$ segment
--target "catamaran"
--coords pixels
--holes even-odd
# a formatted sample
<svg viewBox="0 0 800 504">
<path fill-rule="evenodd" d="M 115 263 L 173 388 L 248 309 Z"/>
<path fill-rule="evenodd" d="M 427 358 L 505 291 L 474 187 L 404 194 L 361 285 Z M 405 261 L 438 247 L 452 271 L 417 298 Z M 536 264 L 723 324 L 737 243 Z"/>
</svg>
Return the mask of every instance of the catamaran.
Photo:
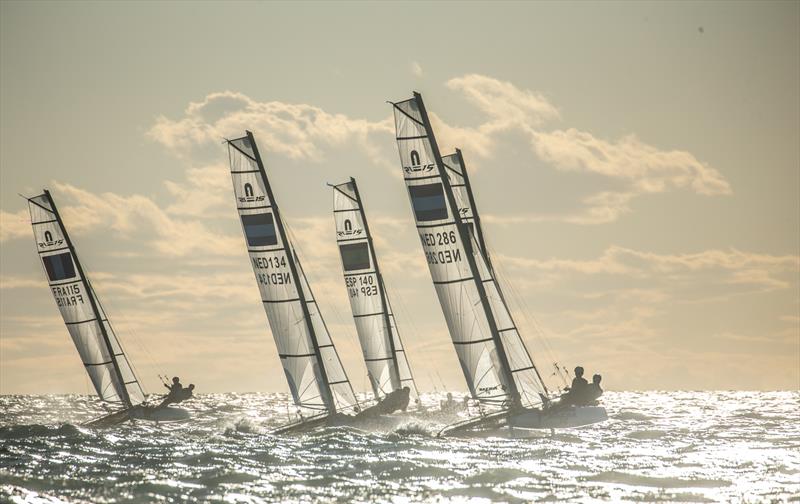
<svg viewBox="0 0 800 504">
<path fill-rule="evenodd" d="M 597 406 L 552 406 L 550 393 L 527 349 L 499 286 L 485 243 L 461 151 L 443 158 L 440 153 L 421 95 L 416 92 L 411 99 L 392 104 L 396 129 L 396 138 L 404 177 L 417 227 L 431 275 L 471 396 L 480 406 L 481 416 L 446 427 L 440 435 L 466 433 L 491 429 L 526 429 L 572 427 L 603 421 L 607 418 L 604 408 Z"/>
<path fill-rule="evenodd" d="M 45 189 L 43 194 L 27 199 L 36 246 L 53 296 L 97 394 L 104 402 L 121 408 L 114 412 L 84 424 L 91 427 L 104 427 L 111 426 L 133 419 L 160 421 L 177 421 L 189 419 L 189 412 L 181 408 L 147 405 L 145 392 L 98 297 L 85 272 L 50 193 Z"/>
<path fill-rule="evenodd" d="M 267 177 L 265 168 L 252 133 L 248 131 L 244 137 L 227 141 L 234 194 L 248 252 L 267 316 L 299 419 L 275 430 L 276 434 L 304 431 L 327 425 L 346 423 L 352 419 L 368 418 L 376 411 L 370 407 L 361 411 L 357 399 L 329 333 L 297 255 L 291 242 Z"/>
<path fill-rule="evenodd" d="M 374 245 L 356 181 L 352 177 L 349 182 L 333 185 L 333 210 L 336 232 L 336 240 L 339 248 L 344 277 L 352 312 L 368 373 L 370 384 L 376 401 L 386 400 L 388 395 L 408 393 L 408 397 L 419 407 L 419 393 L 414 380 L 406 353 L 399 334 L 395 317 L 390 305 L 383 276 L 380 270 Z"/>
</svg>

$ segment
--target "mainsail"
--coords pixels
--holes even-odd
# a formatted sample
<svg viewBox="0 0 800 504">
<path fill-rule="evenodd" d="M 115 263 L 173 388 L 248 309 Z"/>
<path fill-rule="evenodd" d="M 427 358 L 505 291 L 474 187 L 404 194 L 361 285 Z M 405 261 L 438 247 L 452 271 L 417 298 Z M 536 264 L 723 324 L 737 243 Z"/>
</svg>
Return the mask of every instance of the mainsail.
<svg viewBox="0 0 800 504">
<path fill-rule="evenodd" d="M 483 403 L 512 407 L 516 405 L 531 406 L 541 403 L 540 394 L 546 391 L 503 297 L 488 258 L 460 152 L 448 157 L 449 165 L 441 157 L 421 96 L 417 92 L 412 99 L 393 104 L 397 141 L 403 172 L 418 230 L 430 271 L 460 363 L 472 396 Z"/>
<path fill-rule="evenodd" d="M 98 395 L 104 401 L 123 404 L 126 408 L 145 401 L 145 394 L 102 306 L 84 271 L 58 211 L 49 191 L 45 190 L 43 194 L 28 199 L 28 203 L 37 250 L 46 274 L 49 286 L 69 332 Z"/>
<path fill-rule="evenodd" d="M 393 391 L 405 386 L 410 387 L 410 397 L 415 401 L 418 397 L 418 392 L 387 296 L 384 279 L 380 271 L 371 234 L 355 179 L 351 178 L 349 182 L 333 186 L 334 202 L 334 215 L 337 243 L 339 247 L 345 282 L 352 311 L 374 395 L 378 399 Z"/>
<path fill-rule="evenodd" d="M 305 274 L 287 234 L 252 133 L 248 131 L 244 137 L 228 141 L 229 160 L 236 202 L 247 247 L 263 303 L 294 402 L 298 407 L 318 412 L 326 411 L 332 414 L 359 405 L 310 288 Z"/>
</svg>

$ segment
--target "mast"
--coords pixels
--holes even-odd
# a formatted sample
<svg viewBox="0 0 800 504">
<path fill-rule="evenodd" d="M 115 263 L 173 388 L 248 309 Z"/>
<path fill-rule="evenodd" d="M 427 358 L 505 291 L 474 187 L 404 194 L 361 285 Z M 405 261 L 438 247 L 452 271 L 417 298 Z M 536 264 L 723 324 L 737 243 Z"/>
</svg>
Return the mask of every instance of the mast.
<svg viewBox="0 0 800 504">
<path fill-rule="evenodd" d="M 520 403 L 520 395 L 511 371 L 511 367 L 502 341 L 498 330 L 496 321 L 490 307 L 484 286 L 479 274 L 479 270 L 475 261 L 471 239 L 458 211 L 452 211 L 459 235 L 465 248 L 465 254 L 470 268 L 473 273 L 473 278 L 489 327 L 500 361 L 504 380 L 509 388 L 513 407 Z M 448 177 L 443 168 L 444 164 L 421 96 L 417 91 L 413 93 L 426 133 L 428 137 L 443 187 L 451 209 L 458 208 Z"/>
<path fill-rule="evenodd" d="M 76 267 L 86 290 L 90 305 L 96 317 L 105 344 L 114 368 L 116 377 L 120 384 L 120 388 L 122 392 L 122 398 L 128 408 L 132 405 L 125 381 L 123 377 L 112 345 L 106 328 L 101 316 L 95 299 L 94 292 L 90 285 L 69 235 L 56 206 L 49 191 L 45 189 L 44 192 L 51 206 L 54 215 L 62 231 L 69 250 L 72 255 Z"/>
<path fill-rule="evenodd" d="M 268 197 L 272 205 L 272 210 L 275 217 L 275 224 L 281 239 L 287 249 L 286 255 L 293 281 L 296 286 L 305 323 L 309 333 L 320 372 L 326 397 L 323 401 L 327 400 L 330 414 L 336 414 L 336 405 L 330 385 L 314 327 L 312 323 L 307 303 L 295 262 L 296 258 L 293 247 L 288 240 L 277 203 L 272 192 L 259 151 L 251 131 L 246 130 L 247 137 L 256 159 L 257 165 Z"/>
<path fill-rule="evenodd" d="M 365 230 L 372 260 L 378 283 L 378 287 L 381 291 L 381 306 L 388 336 L 392 362 L 392 369 L 398 388 L 400 387 L 400 375 L 399 368 L 394 340 L 386 297 L 385 285 L 380 271 L 373 241 L 366 216 L 363 207 L 363 203 L 361 199 L 355 179 L 352 177 L 350 178 L 359 207 L 359 211 Z"/>
</svg>

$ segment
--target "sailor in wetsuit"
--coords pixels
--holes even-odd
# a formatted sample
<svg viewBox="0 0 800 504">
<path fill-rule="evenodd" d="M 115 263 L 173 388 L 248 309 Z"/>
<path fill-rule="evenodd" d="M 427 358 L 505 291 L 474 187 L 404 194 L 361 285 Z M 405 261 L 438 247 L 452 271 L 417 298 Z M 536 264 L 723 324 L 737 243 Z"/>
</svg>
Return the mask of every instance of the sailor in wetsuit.
<svg viewBox="0 0 800 504">
<path fill-rule="evenodd" d="M 190 384 L 188 388 L 183 387 L 178 377 L 174 377 L 171 385 L 164 384 L 164 386 L 169 389 L 169 392 L 157 407 L 160 408 L 168 406 L 169 404 L 178 403 L 193 397 L 194 384 Z"/>
<path fill-rule="evenodd" d="M 379 408 L 381 414 L 388 414 L 399 410 L 406 411 L 410 400 L 410 389 L 408 386 L 398 389 L 386 395 L 380 402 L 381 408 Z"/>
<path fill-rule="evenodd" d="M 561 395 L 559 406 L 577 405 L 582 403 L 588 386 L 587 380 L 583 377 L 584 373 L 584 368 L 578 365 L 574 370 L 575 377 L 574 377 L 571 385 L 566 393 Z"/>
<path fill-rule="evenodd" d="M 603 393 L 603 389 L 599 386 L 602 378 L 600 374 L 594 374 L 592 383 L 587 386 L 584 395 L 584 399 L 583 404 L 588 405 L 597 404 L 597 400 Z"/>
</svg>

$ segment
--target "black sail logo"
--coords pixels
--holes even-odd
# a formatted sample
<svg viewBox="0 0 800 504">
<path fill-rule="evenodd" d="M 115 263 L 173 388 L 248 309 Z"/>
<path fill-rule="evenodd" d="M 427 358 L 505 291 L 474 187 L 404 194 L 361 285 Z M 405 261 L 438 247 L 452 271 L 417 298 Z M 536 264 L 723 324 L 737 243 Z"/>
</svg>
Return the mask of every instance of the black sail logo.
<svg viewBox="0 0 800 504">
<path fill-rule="evenodd" d="M 358 236 L 362 234 L 363 230 L 361 229 L 352 229 L 352 223 L 349 219 L 345 219 L 343 225 L 345 229 L 341 231 L 337 231 L 337 236 Z"/>
<path fill-rule="evenodd" d="M 418 151 L 412 150 L 409 155 L 410 159 L 411 166 L 404 166 L 403 168 L 406 173 L 424 172 L 428 172 L 434 170 L 434 164 L 432 163 L 422 165 Z"/>
<path fill-rule="evenodd" d="M 265 197 L 264 195 L 255 196 L 252 184 L 246 182 L 243 187 L 244 192 L 244 196 L 239 196 L 238 201 L 242 203 L 246 203 L 259 202 L 264 201 Z"/>
<path fill-rule="evenodd" d="M 51 247 L 53 246 L 62 245 L 64 242 L 63 237 L 62 239 L 54 240 L 51 232 L 49 230 L 44 232 L 44 240 L 37 245 L 41 248 Z"/>
</svg>

